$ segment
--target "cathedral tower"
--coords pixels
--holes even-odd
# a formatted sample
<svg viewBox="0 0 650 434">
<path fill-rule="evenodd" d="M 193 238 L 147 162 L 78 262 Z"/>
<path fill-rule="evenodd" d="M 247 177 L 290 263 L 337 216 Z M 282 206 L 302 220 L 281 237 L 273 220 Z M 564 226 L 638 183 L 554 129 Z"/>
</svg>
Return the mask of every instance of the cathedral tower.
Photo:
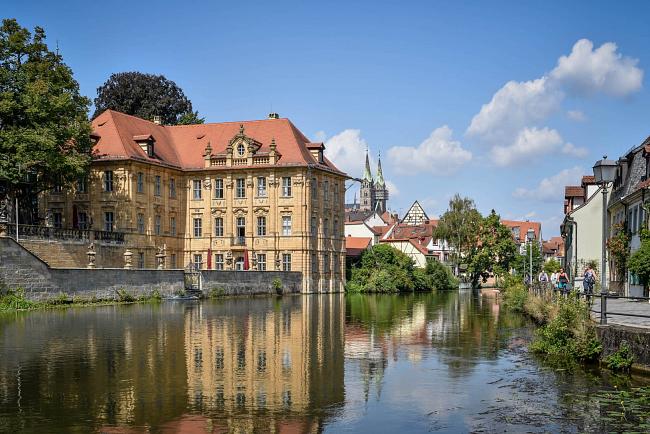
<svg viewBox="0 0 650 434">
<path fill-rule="evenodd" d="M 379 153 L 377 175 L 375 179 L 374 186 L 374 195 L 375 203 L 373 207 L 373 210 L 380 214 L 380 215 L 387 211 L 388 192 L 385 181 L 383 175 L 381 164 L 381 157 Z"/>
<path fill-rule="evenodd" d="M 362 211 L 370 211 L 374 210 L 375 202 L 375 198 L 374 183 L 370 167 L 368 152 L 366 148 L 366 153 L 364 174 L 361 182 L 360 195 L 360 205 L 359 209 Z"/>
</svg>

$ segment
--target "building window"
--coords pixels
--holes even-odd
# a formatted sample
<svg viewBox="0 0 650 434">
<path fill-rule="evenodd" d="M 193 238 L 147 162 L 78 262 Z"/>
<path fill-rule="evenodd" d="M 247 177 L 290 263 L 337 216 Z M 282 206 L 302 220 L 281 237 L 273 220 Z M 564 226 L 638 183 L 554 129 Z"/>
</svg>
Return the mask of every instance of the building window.
<svg viewBox="0 0 650 434">
<path fill-rule="evenodd" d="M 311 264 L 312 272 L 314 273 L 318 272 L 318 258 L 316 254 L 314 253 L 312 253 L 311 258 Z"/>
<path fill-rule="evenodd" d="M 161 192 L 162 184 L 161 176 L 157 175 L 155 176 L 154 191 L 154 195 L 157 196 L 161 196 Z"/>
<path fill-rule="evenodd" d="M 200 218 L 194 218 L 193 221 L 193 229 L 194 237 L 202 237 L 202 219 Z"/>
<path fill-rule="evenodd" d="M 114 187 L 113 182 L 113 171 L 105 171 L 104 174 L 104 191 L 107 192 L 113 192 Z"/>
<path fill-rule="evenodd" d="M 292 194 L 291 177 L 283 177 L 282 180 L 282 196 L 285 197 L 290 197 Z"/>
<path fill-rule="evenodd" d="M 317 218 L 316 216 L 312 216 L 311 219 L 311 234 L 312 236 L 316 236 L 317 234 Z"/>
<path fill-rule="evenodd" d="M 324 253 L 326 254 L 323 254 L 323 272 L 326 273 L 330 272 L 330 258 L 328 253 Z"/>
<path fill-rule="evenodd" d="M 327 181 L 324 181 L 323 188 L 324 202 L 328 202 L 329 200 L 329 181 L 325 180 Z"/>
<path fill-rule="evenodd" d="M 339 199 L 339 187 L 338 183 L 334 183 L 334 202 L 337 203 L 338 203 Z"/>
<path fill-rule="evenodd" d="M 236 222 L 236 236 L 238 237 L 238 241 L 243 242 L 245 238 L 245 217 L 237 217 Z"/>
<path fill-rule="evenodd" d="M 332 236 L 333 238 L 337 238 L 338 236 L 338 219 L 334 219 L 334 221 L 332 229 Z"/>
<path fill-rule="evenodd" d="M 137 175 L 137 180 L 136 185 L 137 189 L 137 193 L 144 193 L 144 175 L 142 172 L 138 172 Z"/>
<path fill-rule="evenodd" d="M 193 180 L 193 199 L 196 200 L 200 200 L 202 197 L 202 187 L 201 180 Z"/>
<path fill-rule="evenodd" d="M 236 198 L 245 198 L 245 179 L 243 178 L 240 178 L 236 179 Z"/>
<path fill-rule="evenodd" d="M 139 213 L 137 215 L 137 229 L 140 234 L 143 234 L 145 230 L 144 215 L 145 214 Z"/>
<path fill-rule="evenodd" d="M 201 270 L 202 268 L 202 255 L 200 254 L 195 254 L 194 257 L 194 268 L 197 270 Z"/>
<path fill-rule="evenodd" d="M 78 212 L 77 218 L 78 222 L 78 228 L 84 230 L 89 228 L 89 224 L 88 216 L 86 212 Z"/>
<path fill-rule="evenodd" d="M 237 257 L 235 261 L 235 270 L 238 271 L 243 271 L 244 269 L 244 258 L 242 257 Z"/>
<path fill-rule="evenodd" d="M 176 254 L 171 254 L 170 257 L 170 268 L 175 269 L 177 265 L 176 264 Z"/>
<path fill-rule="evenodd" d="M 60 212 L 54 212 L 52 215 L 52 219 L 54 228 L 62 228 L 63 224 L 62 219 L 62 213 Z"/>
<path fill-rule="evenodd" d="M 224 235 L 224 225 L 223 218 L 221 217 L 216 217 L 214 221 L 215 227 L 215 236 L 218 237 L 223 237 Z"/>
<path fill-rule="evenodd" d="M 224 197 L 223 179 L 220 178 L 215 180 L 215 191 L 214 198 L 217 199 L 223 199 Z"/>
<path fill-rule="evenodd" d="M 245 146 L 243 143 L 239 143 L 237 147 L 237 151 L 239 156 L 244 156 L 245 152 Z"/>
<path fill-rule="evenodd" d="M 85 176 L 80 178 L 77 181 L 77 193 L 87 193 L 87 179 Z"/>
<path fill-rule="evenodd" d="M 257 180 L 257 196 L 260 197 L 267 197 L 267 187 L 266 178 L 264 177 L 258 177 Z"/>
<path fill-rule="evenodd" d="M 257 235 L 260 236 L 266 236 L 266 217 L 264 216 L 258 216 L 257 219 Z"/>
<path fill-rule="evenodd" d="M 176 226 L 176 218 L 174 217 L 170 217 L 170 233 L 172 236 L 176 236 L 177 231 Z"/>
<path fill-rule="evenodd" d="M 161 223 L 161 217 L 160 215 L 156 215 L 155 218 L 155 234 L 157 235 L 161 235 L 162 230 Z"/>
<path fill-rule="evenodd" d="M 334 264 L 333 268 L 333 272 L 337 274 L 339 273 L 339 266 L 340 262 L 339 261 L 339 257 L 337 254 L 333 254 L 333 264 Z"/>
<path fill-rule="evenodd" d="M 112 232 L 114 229 L 114 214 L 111 210 L 111 212 L 105 212 L 104 215 L 104 230 L 108 232 Z"/>
<path fill-rule="evenodd" d="M 329 237 L 329 219 L 325 218 L 324 220 L 323 227 L 323 236 L 325 237 Z"/>
<path fill-rule="evenodd" d="M 257 253 L 257 270 L 260 271 L 266 271 L 266 254 Z"/>
<path fill-rule="evenodd" d="M 138 255 L 138 268 L 142 268 L 141 269 L 145 267 L 145 256 L 144 252 L 139 252 Z"/>
<path fill-rule="evenodd" d="M 176 198 L 176 190 L 175 179 L 173 178 L 172 177 L 169 181 L 169 197 L 172 198 Z"/>
<path fill-rule="evenodd" d="M 285 236 L 290 236 L 292 232 L 292 221 L 291 216 L 282 216 L 282 235 Z"/>
<path fill-rule="evenodd" d="M 282 270 L 285 271 L 291 271 L 291 254 L 288 254 L 286 253 L 282 255 Z"/>
<path fill-rule="evenodd" d="M 313 201 L 317 200 L 317 195 L 318 197 L 317 191 L 318 185 L 317 178 L 313 177 L 315 178 L 312 178 L 311 188 L 312 198 Z"/>
<path fill-rule="evenodd" d="M 224 270 L 224 255 L 222 254 L 215 254 L 215 270 Z"/>
</svg>

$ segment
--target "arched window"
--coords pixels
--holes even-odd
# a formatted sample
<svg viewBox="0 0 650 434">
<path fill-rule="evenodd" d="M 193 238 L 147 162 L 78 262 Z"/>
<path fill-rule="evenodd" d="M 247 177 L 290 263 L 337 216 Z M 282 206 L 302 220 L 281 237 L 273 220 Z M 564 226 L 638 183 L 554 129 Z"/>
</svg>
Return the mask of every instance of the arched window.
<svg viewBox="0 0 650 434">
<path fill-rule="evenodd" d="M 243 143 L 239 143 L 237 147 L 238 152 L 239 156 L 243 156 L 245 152 L 245 145 Z"/>
</svg>

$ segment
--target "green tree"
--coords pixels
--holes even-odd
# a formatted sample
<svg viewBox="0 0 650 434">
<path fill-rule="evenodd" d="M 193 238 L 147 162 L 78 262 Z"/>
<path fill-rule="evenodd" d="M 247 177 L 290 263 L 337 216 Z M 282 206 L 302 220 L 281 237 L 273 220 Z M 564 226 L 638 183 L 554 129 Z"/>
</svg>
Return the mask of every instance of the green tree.
<svg viewBox="0 0 650 434">
<path fill-rule="evenodd" d="M 104 84 L 97 89 L 97 96 L 94 101 L 95 111 L 93 118 L 108 109 L 114 110 L 146 119 L 153 120 L 154 116 L 160 116 L 162 123 L 168 125 L 204 123 L 204 118 L 199 117 L 198 112 L 193 111 L 192 103 L 177 84 L 161 75 L 147 74 L 138 72 L 113 73 Z"/>
<path fill-rule="evenodd" d="M 425 278 L 428 279 L 428 283 L 427 287 L 431 287 L 437 290 L 449 290 L 458 289 L 458 282 L 454 277 L 449 267 L 434 259 L 427 259 L 426 265 L 424 271 Z"/>
<path fill-rule="evenodd" d="M 523 276 L 524 272 L 529 273 L 530 271 L 530 257 L 531 249 L 530 244 L 526 244 L 525 250 L 525 254 L 517 254 L 516 258 L 513 264 L 513 267 L 518 275 Z M 533 273 L 533 280 L 538 275 L 544 265 L 544 263 L 539 246 L 540 243 L 534 242 L 532 247 Z"/>
<path fill-rule="evenodd" d="M 561 266 L 560 262 L 555 259 L 549 259 L 551 260 L 545 262 L 543 266 L 543 270 L 549 275 L 555 272 L 559 272 L 561 268 Z"/>
<path fill-rule="evenodd" d="M 644 286 L 647 289 L 650 282 L 650 239 L 644 239 L 641 243 L 640 248 L 631 255 L 628 261 L 628 270 L 637 275 Z"/>
<path fill-rule="evenodd" d="M 481 214 L 477 210 L 474 202 L 472 199 L 455 194 L 450 200 L 448 210 L 441 216 L 434 232 L 434 237 L 442 240 L 446 240 L 450 247 L 454 249 L 453 261 L 458 275 L 460 263 L 464 260 L 475 247 L 478 241 L 478 233 L 482 218 Z"/>
<path fill-rule="evenodd" d="M 496 277 L 502 277 L 509 272 L 517 256 L 517 247 L 512 237 L 511 231 L 501 223 L 499 215 L 492 209 L 491 214 L 481 220 L 478 239 L 472 247 L 468 256 L 469 262 L 468 271 L 470 275 L 473 286 L 477 287 L 482 280 L 484 283 L 491 273 Z"/>
<path fill-rule="evenodd" d="M 36 202 L 32 200 L 40 192 L 59 184 L 69 183 L 86 173 L 91 157 L 92 142 L 90 138 L 91 128 L 88 119 L 89 100 L 80 95 L 78 85 L 70 68 L 64 63 L 61 55 L 50 51 L 45 42 L 46 36 L 43 28 L 35 27 L 33 34 L 14 19 L 4 19 L 0 28 L 0 199 L 18 197 L 22 203 L 21 221 L 33 220 L 37 211 Z"/>
</svg>

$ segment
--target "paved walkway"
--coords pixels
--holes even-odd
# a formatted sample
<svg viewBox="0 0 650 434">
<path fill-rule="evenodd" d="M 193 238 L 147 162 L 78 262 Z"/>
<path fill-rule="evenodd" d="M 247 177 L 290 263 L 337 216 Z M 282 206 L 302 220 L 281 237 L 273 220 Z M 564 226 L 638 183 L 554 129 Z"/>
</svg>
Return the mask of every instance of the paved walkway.
<svg viewBox="0 0 650 434">
<path fill-rule="evenodd" d="M 609 298 L 607 301 L 607 320 L 608 324 L 616 324 L 637 327 L 642 327 L 650 329 L 650 304 L 648 301 L 638 301 L 623 299 L 613 299 Z M 596 297 L 593 305 L 592 310 L 597 312 L 592 313 L 595 320 L 600 321 L 600 298 Z M 617 315 L 613 315 L 610 313 L 622 313 L 640 315 L 647 315 L 649 318 L 634 317 Z"/>
</svg>

